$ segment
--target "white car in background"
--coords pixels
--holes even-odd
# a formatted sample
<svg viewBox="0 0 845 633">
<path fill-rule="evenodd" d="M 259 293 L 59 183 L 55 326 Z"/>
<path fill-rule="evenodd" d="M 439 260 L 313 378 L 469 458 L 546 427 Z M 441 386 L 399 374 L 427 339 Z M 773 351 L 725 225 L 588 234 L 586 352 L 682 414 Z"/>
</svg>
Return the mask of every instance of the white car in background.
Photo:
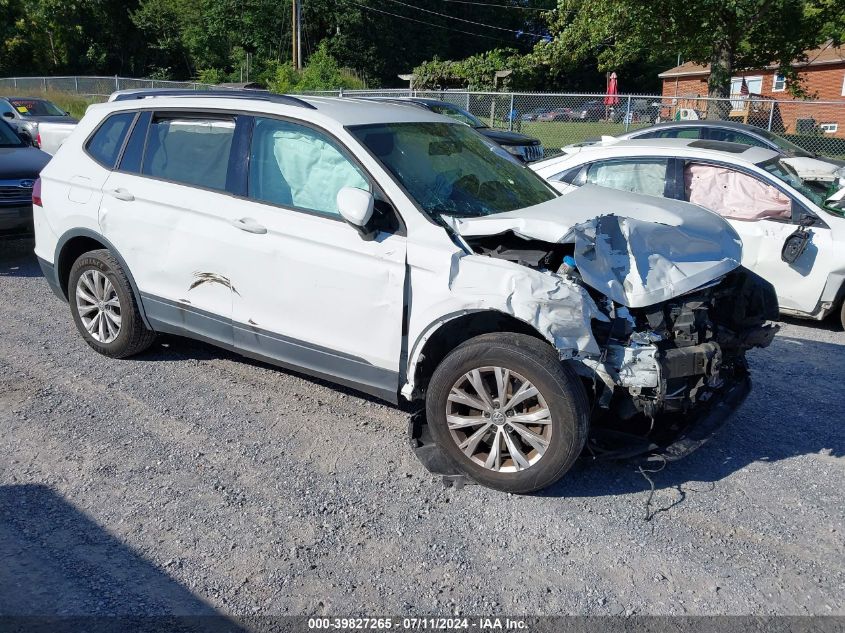
<svg viewBox="0 0 845 633">
<path fill-rule="evenodd" d="M 533 169 L 564 194 L 589 184 L 694 203 L 716 212 L 728 220 L 743 241 L 742 265 L 774 284 L 782 313 L 819 320 L 835 312 L 845 328 L 845 187 L 845 176 L 842 171 L 832 174 L 829 164 L 803 157 L 786 157 L 766 148 L 707 140 L 667 139 L 623 140 L 609 138 L 598 144 L 564 148 L 565 154 L 531 165 Z"/>
</svg>

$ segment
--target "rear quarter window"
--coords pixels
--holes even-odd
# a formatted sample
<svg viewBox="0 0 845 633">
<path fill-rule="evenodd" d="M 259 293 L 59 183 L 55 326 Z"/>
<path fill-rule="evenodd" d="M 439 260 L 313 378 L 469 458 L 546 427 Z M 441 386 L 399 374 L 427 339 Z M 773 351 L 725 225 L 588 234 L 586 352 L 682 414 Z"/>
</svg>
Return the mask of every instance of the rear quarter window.
<svg viewBox="0 0 845 633">
<path fill-rule="evenodd" d="M 129 130 L 136 115 L 136 112 L 121 112 L 107 117 L 100 125 L 88 141 L 85 148 L 88 154 L 97 162 L 108 169 L 114 168 Z"/>
</svg>

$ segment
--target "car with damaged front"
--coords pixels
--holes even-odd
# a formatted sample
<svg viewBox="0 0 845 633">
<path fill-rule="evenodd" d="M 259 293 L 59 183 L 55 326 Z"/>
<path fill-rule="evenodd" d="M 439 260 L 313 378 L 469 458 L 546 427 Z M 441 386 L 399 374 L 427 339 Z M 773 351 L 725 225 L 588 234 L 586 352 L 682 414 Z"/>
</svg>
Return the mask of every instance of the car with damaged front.
<svg viewBox="0 0 845 633">
<path fill-rule="evenodd" d="M 577 190 L 583 183 L 694 203 L 703 212 L 714 212 L 725 218 L 743 241 L 742 264 L 771 283 L 776 291 L 781 312 L 794 317 L 819 320 L 833 316 L 845 327 L 845 168 L 809 157 L 783 155 L 770 149 L 720 141 L 668 138 L 622 140 L 608 138 L 597 144 L 565 148 L 563 155 L 532 165 L 533 169 L 562 193 Z"/>
<path fill-rule="evenodd" d="M 359 100 L 233 92 L 134 91 L 93 106 L 42 173 L 36 192 L 36 253 L 51 288 L 64 300 L 83 339 L 99 353 L 122 359 L 145 350 L 158 332 L 186 336 L 360 390 L 396 404 L 401 397 L 424 406 L 426 425 L 446 459 L 478 483 L 523 494 L 548 486 L 566 473 L 589 441 L 591 450 L 610 450 L 606 437 L 630 437 L 678 456 L 678 434 L 694 444 L 743 401 L 750 387 L 746 350 L 767 345 L 777 329 L 767 322 L 778 311 L 770 287 L 740 267 L 741 243 L 725 220 L 682 203 L 588 187 L 566 197 L 472 128 L 423 109 Z"/>
</svg>

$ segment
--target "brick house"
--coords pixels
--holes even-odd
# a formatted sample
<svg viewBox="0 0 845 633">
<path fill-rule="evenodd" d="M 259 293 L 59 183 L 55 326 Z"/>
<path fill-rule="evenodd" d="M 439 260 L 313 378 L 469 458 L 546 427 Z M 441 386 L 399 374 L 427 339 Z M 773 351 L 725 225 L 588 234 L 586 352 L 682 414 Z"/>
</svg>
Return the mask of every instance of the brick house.
<svg viewBox="0 0 845 633">
<path fill-rule="evenodd" d="M 816 49 L 807 51 L 807 61 L 794 64 L 799 70 L 804 89 L 817 100 L 842 103 L 830 104 L 819 104 L 795 99 L 788 90 L 784 78 L 777 74 L 777 65 L 772 65 L 759 69 L 739 71 L 732 77 L 731 92 L 733 107 L 732 118 L 742 118 L 741 108 L 748 109 L 739 96 L 742 82 L 744 77 L 751 98 L 760 97 L 758 110 L 764 119 L 770 108 L 766 101 L 773 99 L 780 102 L 776 109 L 783 132 L 792 134 L 805 132 L 810 126 L 825 135 L 845 138 L 845 47 L 835 47 L 829 42 Z M 706 97 L 709 67 L 687 62 L 659 74 L 661 80 L 664 103 L 687 103 L 688 107 L 703 110 L 703 105 L 693 105 L 695 96 Z"/>
</svg>

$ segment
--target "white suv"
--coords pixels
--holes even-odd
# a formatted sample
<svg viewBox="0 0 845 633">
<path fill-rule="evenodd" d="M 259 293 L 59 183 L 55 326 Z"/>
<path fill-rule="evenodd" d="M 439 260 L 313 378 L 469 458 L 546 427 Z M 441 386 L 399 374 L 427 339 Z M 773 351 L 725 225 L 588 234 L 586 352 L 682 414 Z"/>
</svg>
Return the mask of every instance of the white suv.
<svg viewBox="0 0 845 633">
<path fill-rule="evenodd" d="M 110 103 L 93 106 L 44 171 L 34 193 L 37 254 L 46 278 L 59 296 L 69 300 L 73 320 L 89 346 L 110 357 L 125 357 L 149 347 L 156 333 L 184 335 L 346 385 L 391 401 L 424 399 L 431 434 L 449 458 L 475 480 L 503 490 L 526 492 L 544 487 L 564 474 L 585 446 L 591 426 L 616 428 L 660 444 L 670 429 L 692 429 L 693 437 L 740 403 L 750 387 L 744 351 L 768 344 L 775 330 L 765 322 L 778 309 L 766 284 L 739 267 L 740 243 L 728 224 L 715 215 L 704 219 L 688 204 L 591 188 L 564 197 L 471 128 L 417 107 L 350 99 L 298 98 L 262 93 L 140 93 L 117 94 Z"/>
</svg>

